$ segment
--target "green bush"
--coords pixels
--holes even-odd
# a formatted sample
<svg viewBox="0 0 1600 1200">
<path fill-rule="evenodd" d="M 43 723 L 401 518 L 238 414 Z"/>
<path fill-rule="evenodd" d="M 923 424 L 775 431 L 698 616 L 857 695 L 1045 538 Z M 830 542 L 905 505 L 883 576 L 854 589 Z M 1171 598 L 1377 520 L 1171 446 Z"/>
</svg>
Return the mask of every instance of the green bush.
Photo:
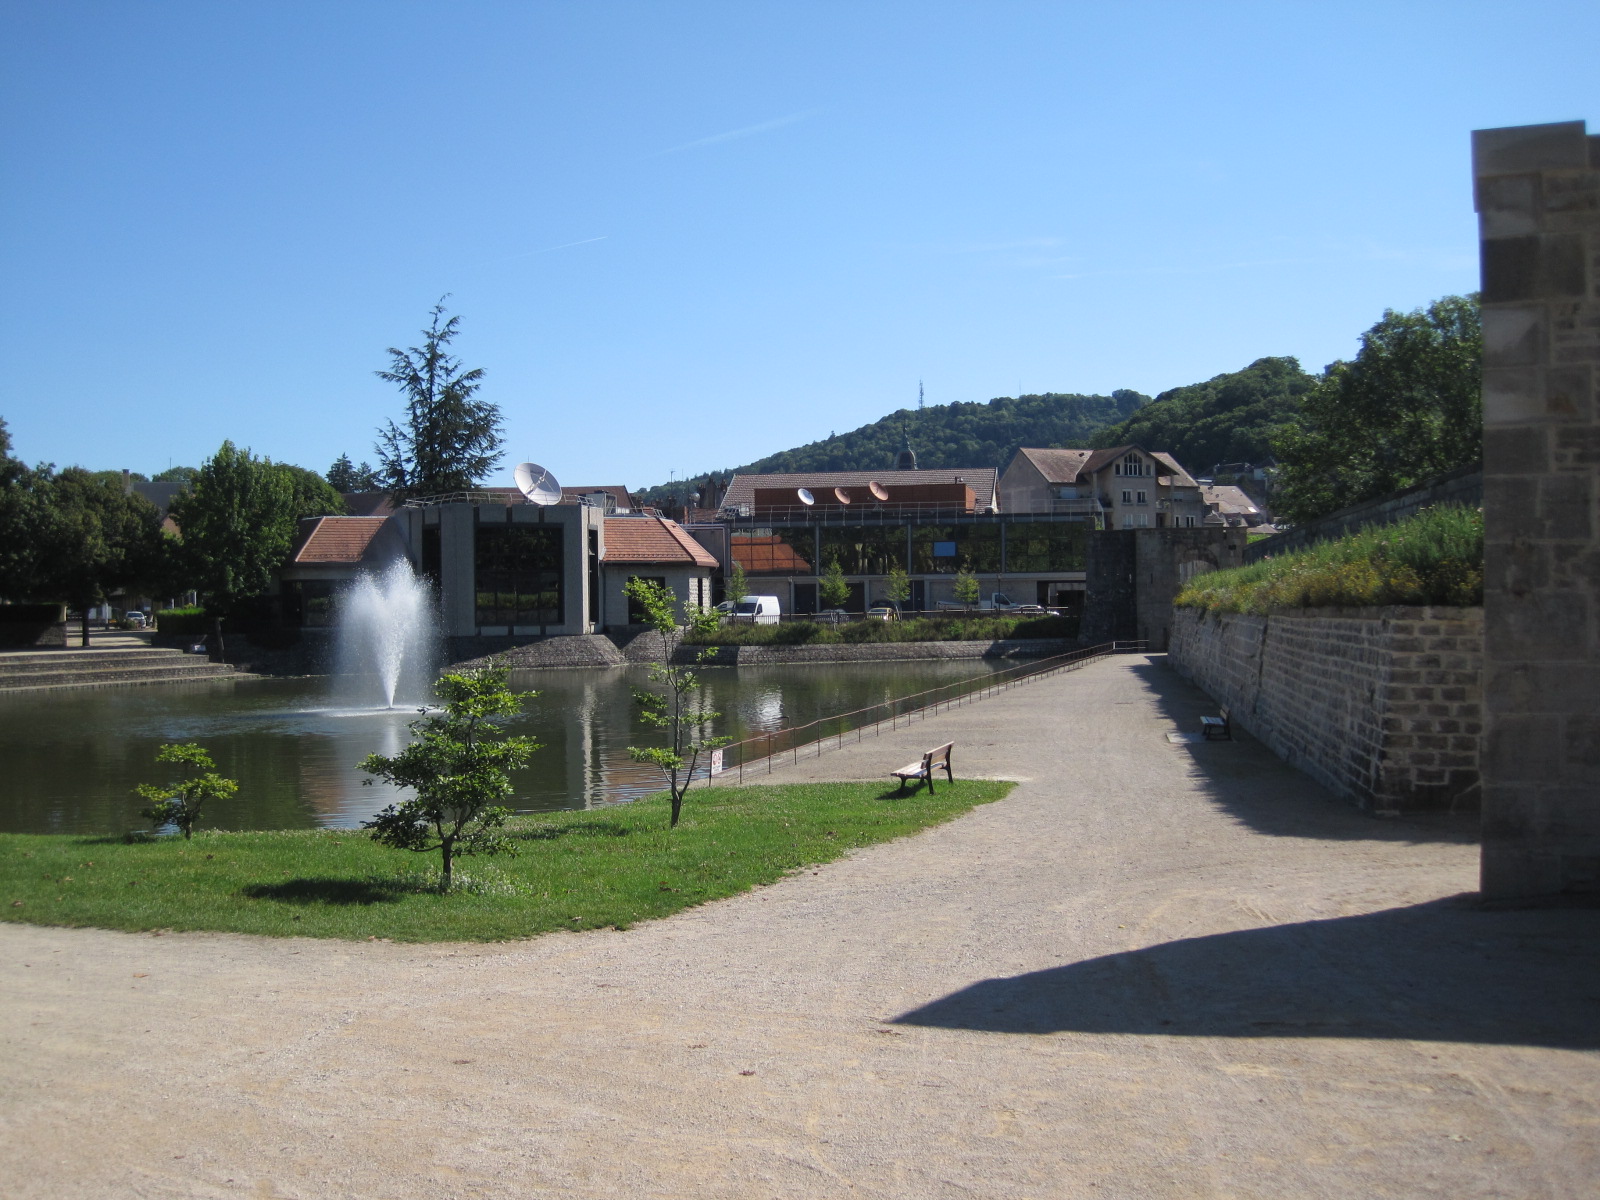
<svg viewBox="0 0 1600 1200">
<path fill-rule="evenodd" d="M 209 619 L 204 609 L 196 606 L 158 610 L 155 615 L 157 629 L 163 634 L 172 635 L 203 635 L 209 631 Z"/>
<path fill-rule="evenodd" d="M 1197 576 L 1176 596 L 1175 605 L 1215 612 L 1263 613 L 1283 608 L 1407 605 L 1477 606 L 1483 600 L 1483 517 L 1480 509 L 1454 505 L 1425 509 L 1412 518 L 1390 526 L 1366 528 L 1344 538 L 1241 567 Z"/>
</svg>

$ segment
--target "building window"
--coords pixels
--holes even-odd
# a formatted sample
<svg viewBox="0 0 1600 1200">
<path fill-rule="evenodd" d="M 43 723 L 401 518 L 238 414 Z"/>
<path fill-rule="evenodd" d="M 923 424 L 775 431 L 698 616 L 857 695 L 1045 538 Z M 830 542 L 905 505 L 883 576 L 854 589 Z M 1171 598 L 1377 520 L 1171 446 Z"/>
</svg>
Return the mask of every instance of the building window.
<svg viewBox="0 0 1600 1200">
<path fill-rule="evenodd" d="M 912 531 L 912 575 L 954 574 L 962 570 L 983 573 L 998 573 L 1001 568 L 1001 529 L 996 525 L 915 526 Z"/>
<path fill-rule="evenodd" d="M 894 565 L 907 570 L 907 528 L 903 525 L 854 527 L 824 527 L 820 530 L 821 560 L 825 563 L 838 560 L 845 575 L 886 575 Z"/>
<path fill-rule="evenodd" d="M 475 542 L 476 623 L 480 626 L 528 626 L 564 625 L 563 530 L 561 526 L 478 526 Z"/>
<path fill-rule="evenodd" d="M 1142 505 L 1148 503 L 1147 492 L 1142 490 L 1137 492 L 1137 503 Z"/>
<path fill-rule="evenodd" d="M 1083 522 L 1013 524 L 1008 527 L 1006 537 L 1005 572 L 1069 572 L 1085 570 L 1087 544 L 1090 525 Z"/>
<path fill-rule="evenodd" d="M 1133 501 L 1133 494 L 1131 490 L 1123 490 L 1121 494 L 1121 502 L 1124 504 L 1131 504 Z"/>
</svg>

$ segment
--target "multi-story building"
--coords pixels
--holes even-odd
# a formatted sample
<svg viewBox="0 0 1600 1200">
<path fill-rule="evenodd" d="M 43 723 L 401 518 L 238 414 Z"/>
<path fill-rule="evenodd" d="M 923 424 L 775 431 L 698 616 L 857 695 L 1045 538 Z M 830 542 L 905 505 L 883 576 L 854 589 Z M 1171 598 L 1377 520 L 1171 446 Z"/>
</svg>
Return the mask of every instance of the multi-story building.
<svg viewBox="0 0 1600 1200">
<path fill-rule="evenodd" d="M 1098 528 L 1114 529 L 1199 527 L 1208 511 L 1198 483 L 1169 453 L 1148 451 L 1134 444 L 1102 450 L 1020 448 L 1000 480 L 999 487 L 1006 511 L 1071 515 L 1094 521 Z"/>
</svg>

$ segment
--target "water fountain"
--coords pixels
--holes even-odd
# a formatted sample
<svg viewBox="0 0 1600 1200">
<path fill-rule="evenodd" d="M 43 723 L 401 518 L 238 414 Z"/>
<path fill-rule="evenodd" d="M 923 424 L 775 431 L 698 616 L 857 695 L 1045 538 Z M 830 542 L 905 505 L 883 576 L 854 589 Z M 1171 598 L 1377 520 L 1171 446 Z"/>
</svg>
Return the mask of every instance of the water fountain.
<svg viewBox="0 0 1600 1200">
<path fill-rule="evenodd" d="M 408 561 L 400 557 L 378 573 L 362 573 L 338 598 L 335 646 L 340 700 L 350 704 L 376 705 L 388 708 L 426 704 L 430 699 L 440 640 L 432 595 L 426 582 L 414 574 Z"/>
</svg>

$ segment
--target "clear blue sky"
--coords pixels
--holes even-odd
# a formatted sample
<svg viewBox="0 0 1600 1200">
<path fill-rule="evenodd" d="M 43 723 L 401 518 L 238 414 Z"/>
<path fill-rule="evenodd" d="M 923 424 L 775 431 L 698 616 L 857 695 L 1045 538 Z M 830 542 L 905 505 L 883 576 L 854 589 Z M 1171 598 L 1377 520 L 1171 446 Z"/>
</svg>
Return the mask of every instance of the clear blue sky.
<svg viewBox="0 0 1600 1200">
<path fill-rule="evenodd" d="M 464 325 L 457 347 L 506 416 L 508 461 L 535 457 L 568 483 L 648 485 L 829 436 L 915 403 L 920 377 L 930 404 L 1039 391 L 1162 391 L 1278 354 L 1314 369 L 1345 355 L 1381 313 L 1477 286 L 1468 132 L 1479 127 L 1586 118 L 1600 132 L 1600 4 L 1543 2 L 1536 20 L 1512 3 L 760 3 L 74 2 L 0 3 L 0 248 L 4 415 L 21 458 L 146 471 L 201 461 L 226 437 L 279 460 L 323 470 L 341 452 L 369 459 L 375 426 L 401 413 L 398 393 L 373 376 L 390 345 L 411 345 L 430 305 L 445 292 Z"/>
</svg>

